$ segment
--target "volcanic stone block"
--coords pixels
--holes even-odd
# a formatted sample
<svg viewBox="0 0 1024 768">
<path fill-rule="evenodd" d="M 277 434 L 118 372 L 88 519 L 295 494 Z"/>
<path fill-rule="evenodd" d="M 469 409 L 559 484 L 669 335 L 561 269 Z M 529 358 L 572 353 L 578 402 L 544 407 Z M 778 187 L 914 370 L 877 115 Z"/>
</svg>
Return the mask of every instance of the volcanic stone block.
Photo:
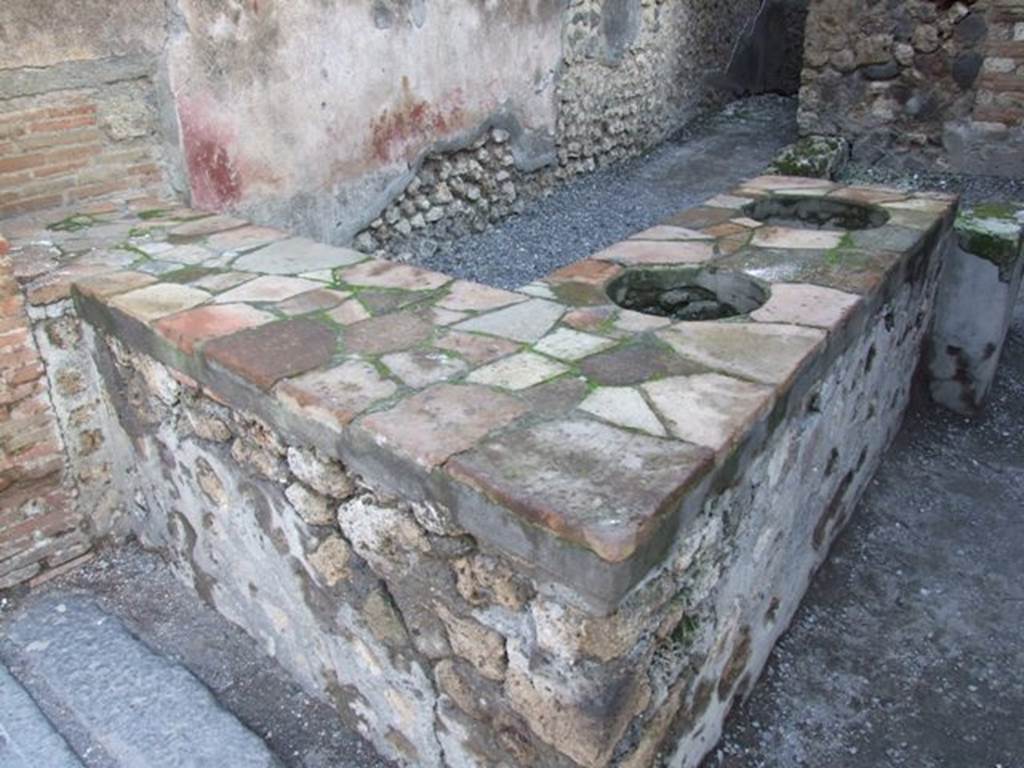
<svg viewBox="0 0 1024 768">
<path fill-rule="evenodd" d="M 945 254 L 945 265 L 937 300 L 935 325 L 929 345 L 928 362 L 931 394 L 934 400 L 959 413 L 970 415 L 979 411 L 993 382 L 1024 272 L 1024 206 L 986 205 L 964 211 L 958 218 L 955 227 L 956 238 Z"/>
</svg>

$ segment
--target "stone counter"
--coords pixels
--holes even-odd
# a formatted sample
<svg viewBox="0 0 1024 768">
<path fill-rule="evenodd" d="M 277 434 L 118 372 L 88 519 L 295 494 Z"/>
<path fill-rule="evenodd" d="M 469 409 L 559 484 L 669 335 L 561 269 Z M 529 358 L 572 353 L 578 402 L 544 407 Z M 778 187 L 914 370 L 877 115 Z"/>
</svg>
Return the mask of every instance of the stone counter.
<svg viewBox="0 0 1024 768">
<path fill-rule="evenodd" d="M 694 765 L 714 744 L 731 701 L 747 692 L 900 423 L 930 315 L 940 260 L 956 202 L 950 198 L 835 185 L 815 180 L 764 176 L 514 293 L 474 284 L 223 217 L 142 206 L 63 223 L 64 240 L 88 240 L 90 252 L 28 290 L 72 291 L 96 364 L 135 454 L 120 459 L 137 467 L 135 529 L 145 543 L 160 548 L 210 603 L 257 638 L 306 686 L 332 699 L 340 714 L 390 757 L 414 765 Z"/>
</svg>

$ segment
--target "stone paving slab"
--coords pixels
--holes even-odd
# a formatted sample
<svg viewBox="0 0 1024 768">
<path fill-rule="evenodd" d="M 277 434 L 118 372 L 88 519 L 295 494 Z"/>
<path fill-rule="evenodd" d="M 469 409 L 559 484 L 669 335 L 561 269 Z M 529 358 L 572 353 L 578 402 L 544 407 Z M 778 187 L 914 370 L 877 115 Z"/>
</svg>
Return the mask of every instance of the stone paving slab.
<svg viewBox="0 0 1024 768">
<path fill-rule="evenodd" d="M 304 238 L 296 237 L 278 241 L 242 256 L 233 262 L 234 269 L 282 275 L 296 275 L 300 273 L 358 263 L 366 259 L 365 255 L 352 250 L 326 245 Z"/>
<path fill-rule="evenodd" d="M 0 764 L 6 768 L 82 768 L 82 764 L 31 697 L 10 673 L 0 664 Z"/>
<path fill-rule="evenodd" d="M 368 416 L 361 421 L 362 428 L 374 435 L 377 442 L 392 449 L 428 469 L 442 464 L 452 456 L 471 447 L 492 430 L 507 424 L 525 413 L 528 408 L 520 401 L 482 386 L 440 384 L 403 401 L 393 409 Z"/>
<path fill-rule="evenodd" d="M 60 601 L 43 599 L 6 623 L 7 634 L 2 643 L 4 659 L 14 664 L 23 680 L 31 679 L 33 687 L 45 693 L 45 698 L 78 724 L 96 750 L 123 768 L 205 768 L 209 766 L 230 766 L 234 768 L 275 768 L 280 765 L 262 741 L 221 706 L 204 686 L 186 670 L 158 656 L 130 634 L 118 620 L 106 614 L 89 599 L 66 596 Z M 38 762 L 33 767 L 49 767 L 52 763 Z"/>
<path fill-rule="evenodd" d="M 636 549 L 645 529 L 661 516 L 672 513 L 688 486 L 707 468 L 711 451 L 683 443 L 661 440 L 592 421 L 566 419 L 507 431 L 454 458 L 446 467 L 452 475 L 529 520 L 589 548 L 611 563 L 627 559 Z"/>
<path fill-rule="evenodd" d="M 221 336 L 206 344 L 203 351 L 205 358 L 214 362 L 266 390 L 282 379 L 303 373 L 326 364 L 337 352 L 337 336 L 329 326 L 306 319 L 295 319 L 245 329 L 227 336 Z"/>
<path fill-rule="evenodd" d="M 455 325 L 455 329 L 492 335 L 522 342 L 531 342 L 540 339 L 564 314 L 566 308 L 556 303 L 541 299 L 534 299 L 482 315 Z"/>
<path fill-rule="evenodd" d="M 824 340 L 825 334 L 820 330 L 791 325 L 738 323 L 705 324 L 692 322 L 677 324 L 656 334 L 679 354 L 705 366 L 763 383 L 784 384 L 792 380 L 800 366 L 817 350 Z"/>
</svg>

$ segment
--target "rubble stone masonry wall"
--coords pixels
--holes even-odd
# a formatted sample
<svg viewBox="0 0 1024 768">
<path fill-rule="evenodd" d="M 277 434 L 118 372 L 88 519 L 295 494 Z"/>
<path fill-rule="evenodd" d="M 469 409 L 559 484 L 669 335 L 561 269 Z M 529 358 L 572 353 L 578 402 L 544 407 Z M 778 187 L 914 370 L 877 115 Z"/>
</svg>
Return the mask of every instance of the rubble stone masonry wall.
<svg viewBox="0 0 1024 768">
<path fill-rule="evenodd" d="M 462 148 L 427 152 L 411 181 L 355 241 L 361 251 L 383 250 L 393 256 L 488 227 L 566 179 L 638 155 L 666 139 L 700 109 L 723 97 L 726 70 L 738 39 L 757 11 L 757 0 L 733 0 L 713 6 L 692 0 L 571 0 L 561 16 L 561 55 L 551 84 L 557 117 L 549 129 L 553 140 L 550 153 L 523 163 L 514 138 L 502 127 L 482 131 Z"/>
</svg>

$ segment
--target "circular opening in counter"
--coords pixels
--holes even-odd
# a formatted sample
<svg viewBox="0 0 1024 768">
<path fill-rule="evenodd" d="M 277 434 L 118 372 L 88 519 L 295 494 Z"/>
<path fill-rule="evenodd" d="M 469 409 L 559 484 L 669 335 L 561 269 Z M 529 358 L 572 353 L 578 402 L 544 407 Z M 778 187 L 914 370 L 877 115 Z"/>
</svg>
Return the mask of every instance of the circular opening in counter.
<svg viewBox="0 0 1024 768">
<path fill-rule="evenodd" d="M 749 313 L 761 306 L 768 299 L 768 290 L 762 283 L 742 273 L 706 267 L 702 268 L 636 268 L 628 270 L 610 283 L 607 288 L 608 297 L 620 307 L 646 314 L 688 321 L 716 320 Z"/>
<path fill-rule="evenodd" d="M 767 224 L 802 229 L 856 230 L 872 229 L 885 225 L 889 219 L 889 213 L 880 207 L 845 200 L 819 197 L 775 196 L 756 200 L 743 208 L 744 214 L 750 218 Z"/>
</svg>

